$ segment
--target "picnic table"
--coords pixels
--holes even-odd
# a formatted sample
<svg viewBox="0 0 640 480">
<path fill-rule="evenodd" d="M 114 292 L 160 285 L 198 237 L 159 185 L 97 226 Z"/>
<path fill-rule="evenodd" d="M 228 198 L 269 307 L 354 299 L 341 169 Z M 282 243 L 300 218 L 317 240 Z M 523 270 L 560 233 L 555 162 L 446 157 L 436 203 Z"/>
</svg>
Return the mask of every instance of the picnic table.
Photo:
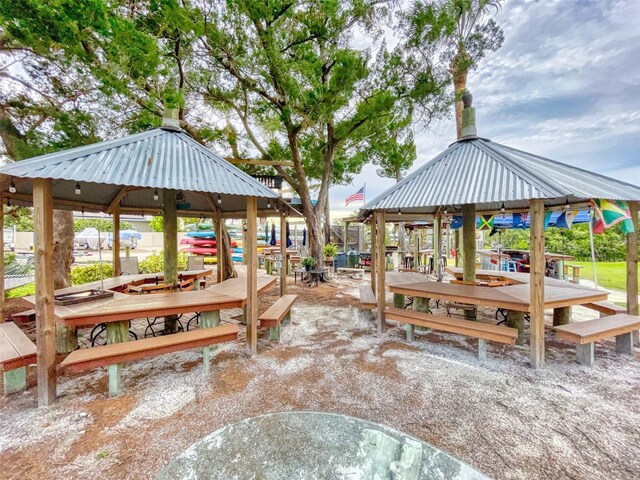
<svg viewBox="0 0 640 480">
<path fill-rule="evenodd" d="M 524 315 L 531 311 L 529 275 L 515 272 L 500 272 L 500 276 L 511 280 L 512 284 L 498 287 L 458 284 L 430 281 L 425 278 L 415 282 L 415 274 L 408 272 L 394 272 L 387 280 L 387 284 L 394 295 L 394 305 L 396 294 L 414 297 L 414 306 L 418 300 L 418 311 L 428 311 L 428 304 L 430 299 L 442 300 L 461 304 L 493 307 L 504 310 L 509 319 L 513 318 L 513 324 L 519 331 L 518 342 L 523 343 Z M 544 302 L 544 309 L 554 309 L 554 315 L 565 315 L 568 321 L 568 307 L 606 300 L 609 292 L 573 284 L 545 277 Z M 477 277 L 495 277 L 497 272 L 479 270 Z M 463 270 L 455 267 L 448 269 L 451 273 L 461 276 Z"/>
</svg>

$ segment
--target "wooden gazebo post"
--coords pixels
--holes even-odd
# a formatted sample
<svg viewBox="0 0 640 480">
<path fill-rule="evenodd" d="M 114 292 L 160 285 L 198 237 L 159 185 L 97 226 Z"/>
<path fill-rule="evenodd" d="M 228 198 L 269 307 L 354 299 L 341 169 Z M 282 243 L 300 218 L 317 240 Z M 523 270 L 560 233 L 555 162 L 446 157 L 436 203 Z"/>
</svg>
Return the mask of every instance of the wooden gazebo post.
<svg viewBox="0 0 640 480">
<path fill-rule="evenodd" d="M 627 266 L 626 270 L 627 280 L 626 286 L 627 296 L 627 310 L 630 315 L 638 315 L 638 226 L 639 228 L 638 217 L 639 203 L 632 200 L 629 204 L 630 215 L 633 223 L 634 231 L 627 234 L 627 253 L 626 260 Z M 635 331 L 633 337 L 634 346 L 640 344 L 639 331 Z"/>
<path fill-rule="evenodd" d="M 288 263 L 286 241 L 286 223 L 285 206 L 283 208 L 280 215 L 280 249 L 281 257 L 280 280 L 280 295 L 282 296 L 286 294 L 286 285 L 287 279 Z M 256 264 L 257 267 L 257 261 Z"/>
<path fill-rule="evenodd" d="M 224 220 L 220 209 L 217 209 L 213 218 L 214 228 L 216 239 L 216 250 L 217 248 L 216 256 L 217 260 L 216 267 L 216 277 L 218 284 L 223 280 L 223 272 L 225 268 L 226 251 L 224 249 L 225 244 L 222 240 L 222 228 Z"/>
<path fill-rule="evenodd" d="M 120 206 L 116 205 L 113 210 L 112 216 L 113 218 L 113 222 L 112 263 L 113 268 L 112 271 L 112 276 L 115 277 L 119 276 L 121 271 L 120 260 Z"/>
<path fill-rule="evenodd" d="M 434 266 L 436 275 L 438 281 L 441 281 L 442 265 L 442 222 L 442 208 L 439 208 L 436 213 L 433 223 L 433 239 L 434 261 Z"/>
<path fill-rule="evenodd" d="M 3 258 L 1 263 L 0 261 L 0 278 L 3 280 L 0 283 L 0 323 L 5 322 L 5 293 L 4 278 L 5 274 L 4 263 L 4 198 L 0 192 L 0 245 L 2 246 Z"/>
<path fill-rule="evenodd" d="M 530 203 L 530 244 L 531 248 L 530 259 L 530 363 L 533 368 L 544 368 L 545 354 L 544 322 L 545 318 L 544 305 L 544 283 L 545 271 L 544 240 L 544 220 L 545 212 L 544 199 L 532 199 Z"/>
<path fill-rule="evenodd" d="M 247 263 L 247 304 L 246 308 L 247 314 L 246 340 L 247 344 L 247 353 L 252 356 L 257 353 L 257 319 L 258 315 L 257 282 L 257 203 L 256 197 L 247 197 L 246 218 L 247 224 L 246 241 L 243 246 Z"/>
<path fill-rule="evenodd" d="M 51 179 L 37 179 L 33 180 L 33 194 L 35 237 L 34 245 L 35 263 L 35 283 L 36 287 L 35 300 L 36 322 L 37 363 L 37 378 L 38 400 L 39 406 L 48 406 L 56 400 L 55 339 L 54 297 L 53 264 L 53 204 L 52 183 Z"/>
<path fill-rule="evenodd" d="M 376 211 L 374 214 L 374 219 L 376 235 L 376 248 L 375 265 L 376 271 L 375 273 L 377 289 L 376 293 L 377 303 L 377 309 L 378 333 L 384 333 L 386 325 L 384 312 L 386 307 L 385 288 L 385 275 L 386 267 L 385 244 L 385 215 L 384 211 Z M 372 260 L 372 265 L 375 263 Z"/>
<path fill-rule="evenodd" d="M 376 242 L 377 238 L 375 212 L 370 219 L 370 241 L 371 245 L 370 252 L 371 255 L 370 260 L 370 274 L 372 291 L 377 295 L 377 287 L 376 270 L 377 272 L 376 263 L 377 253 Z"/>
<path fill-rule="evenodd" d="M 177 239 L 177 191 L 172 189 L 163 189 L 163 216 L 164 266 L 164 283 L 167 285 L 177 285 L 178 281 L 178 275 L 177 254 L 178 250 Z M 166 316 L 164 321 L 165 325 L 164 329 L 165 333 L 176 333 L 178 329 L 177 315 Z"/>
</svg>

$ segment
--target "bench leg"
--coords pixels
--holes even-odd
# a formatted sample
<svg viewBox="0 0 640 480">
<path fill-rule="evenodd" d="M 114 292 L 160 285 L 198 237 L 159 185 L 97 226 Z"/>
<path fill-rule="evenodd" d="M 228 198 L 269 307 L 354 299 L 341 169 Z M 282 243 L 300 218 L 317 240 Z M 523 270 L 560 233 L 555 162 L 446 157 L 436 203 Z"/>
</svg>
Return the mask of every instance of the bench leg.
<svg viewBox="0 0 640 480">
<path fill-rule="evenodd" d="M 281 327 L 279 323 L 277 326 L 273 327 L 269 327 L 269 339 L 270 341 L 279 342 L 280 340 L 280 331 Z"/>
<path fill-rule="evenodd" d="M 129 340 L 129 321 L 120 321 L 118 322 L 111 322 L 107 323 L 106 333 L 107 335 L 107 344 L 112 344 L 126 342 Z M 108 365 L 109 389 L 109 397 L 114 397 L 120 395 L 121 381 L 121 376 L 122 364 Z"/>
<path fill-rule="evenodd" d="M 247 324 L 247 305 L 244 305 L 243 308 L 243 312 L 242 317 L 241 324 L 246 326 Z"/>
<path fill-rule="evenodd" d="M 218 326 L 220 322 L 220 310 L 213 311 L 201 312 L 200 323 L 201 328 L 206 328 Z M 213 347 L 209 346 L 203 348 L 203 367 L 205 373 L 208 373 L 210 371 L 210 367 L 212 352 Z"/>
<path fill-rule="evenodd" d="M 415 338 L 415 328 L 413 324 L 406 324 L 406 336 L 407 342 L 413 342 Z"/>
<path fill-rule="evenodd" d="M 525 314 L 526 313 L 522 312 L 507 310 L 506 321 L 507 326 L 518 329 L 518 336 L 516 342 L 517 345 L 524 345 L 524 324 Z"/>
<path fill-rule="evenodd" d="M 4 386 L 4 396 L 14 393 L 20 392 L 26 389 L 26 367 L 23 367 L 3 372 Z"/>
<path fill-rule="evenodd" d="M 633 347 L 633 337 L 631 332 L 622 334 L 615 337 L 616 341 L 616 352 L 623 354 L 632 355 L 634 354 Z"/>
<path fill-rule="evenodd" d="M 482 362 L 486 361 L 487 354 L 486 345 L 486 341 L 482 339 L 478 339 L 478 359 L 481 363 Z"/>
<path fill-rule="evenodd" d="M 285 316 L 282 322 L 282 325 L 289 325 L 291 321 L 291 311 L 289 311 Z"/>
<path fill-rule="evenodd" d="M 595 362 L 594 349 L 594 342 L 582 345 L 576 345 L 576 357 L 579 363 L 583 365 L 589 366 L 593 366 Z"/>
</svg>

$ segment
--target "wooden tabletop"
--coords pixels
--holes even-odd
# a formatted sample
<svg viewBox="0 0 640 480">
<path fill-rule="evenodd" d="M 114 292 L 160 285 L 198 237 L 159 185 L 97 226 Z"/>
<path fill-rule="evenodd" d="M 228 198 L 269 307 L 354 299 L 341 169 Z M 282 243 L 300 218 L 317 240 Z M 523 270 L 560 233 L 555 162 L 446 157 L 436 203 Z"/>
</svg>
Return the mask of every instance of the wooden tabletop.
<svg viewBox="0 0 640 480">
<path fill-rule="evenodd" d="M 407 272 L 391 271 L 385 273 L 385 281 L 388 286 L 397 286 L 405 284 L 416 283 L 421 282 L 426 280 L 426 276 L 422 274 L 415 272 Z"/>
<path fill-rule="evenodd" d="M 454 284 L 431 281 L 424 279 L 420 282 L 410 283 L 393 284 L 394 276 L 390 285 L 388 281 L 391 292 L 426 298 L 432 298 L 476 305 L 481 305 L 517 311 L 530 312 L 530 287 L 529 283 L 523 283 L 499 287 L 493 287 Z M 548 285 L 545 278 L 544 300 L 546 308 L 556 308 L 584 304 L 608 299 L 608 292 L 585 287 L 575 288 L 566 282 L 561 282 L 561 286 L 555 283 Z"/>
<path fill-rule="evenodd" d="M 530 274 L 522 272 L 512 272 L 493 270 L 478 269 L 476 272 L 476 278 L 481 279 L 487 279 L 490 277 L 494 278 L 507 279 L 514 284 L 530 284 Z M 576 284 L 562 280 L 549 277 L 544 277 L 545 287 L 554 287 L 569 288 L 581 290 L 596 290 L 592 288 L 584 285 Z M 459 267 L 446 267 L 446 271 L 457 279 L 463 279 L 463 268 Z"/>
<path fill-rule="evenodd" d="M 109 298 L 71 305 L 64 306 L 54 305 L 54 316 L 60 322 L 69 327 L 87 326 L 110 322 L 131 320 L 143 317 L 151 317 L 173 315 L 185 313 L 217 310 L 231 308 L 239 308 L 245 305 L 247 300 L 246 287 L 246 277 L 230 279 L 204 290 L 196 290 L 185 292 L 169 292 L 139 295 L 130 295 L 114 292 L 114 296 Z M 276 283 L 277 277 L 258 276 L 258 293 L 262 292 Z M 32 296 L 24 298 L 33 304 L 36 299 Z M 59 294 L 68 289 L 62 289 L 54 293 Z M 86 289 L 88 285 L 82 285 Z"/>
</svg>

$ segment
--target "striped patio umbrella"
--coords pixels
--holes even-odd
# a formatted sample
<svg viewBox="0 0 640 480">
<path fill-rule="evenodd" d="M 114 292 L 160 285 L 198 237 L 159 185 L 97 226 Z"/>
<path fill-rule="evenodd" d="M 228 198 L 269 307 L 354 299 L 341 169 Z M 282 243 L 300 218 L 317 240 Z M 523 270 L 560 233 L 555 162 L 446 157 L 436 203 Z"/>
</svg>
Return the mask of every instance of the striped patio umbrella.
<svg viewBox="0 0 640 480">
<path fill-rule="evenodd" d="M 276 230 L 275 225 L 276 224 L 272 223 L 271 234 L 270 245 L 274 246 L 277 244 L 276 235 Z"/>
</svg>

